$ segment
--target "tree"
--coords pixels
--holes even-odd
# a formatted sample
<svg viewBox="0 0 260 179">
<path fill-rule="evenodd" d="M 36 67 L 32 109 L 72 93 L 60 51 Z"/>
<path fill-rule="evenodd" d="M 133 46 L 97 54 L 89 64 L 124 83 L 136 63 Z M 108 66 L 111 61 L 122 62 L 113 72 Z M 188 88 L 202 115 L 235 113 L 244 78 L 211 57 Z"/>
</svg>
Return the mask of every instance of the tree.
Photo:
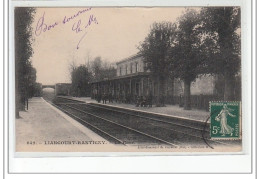
<svg viewBox="0 0 260 179">
<path fill-rule="evenodd" d="M 146 67 L 145 70 L 150 70 L 154 80 L 155 79 L 156 79 L 157 87 L 157 95 L 156 106 L 164 106 L 164 100 L 160 100 L 165 96 L 166 89 L 165 91 L 165 82 L 169 74 L 169 70 L 168 61 L 166 57 L 168 51 L 172 45 L 176 34 L 176 25 L 170 22 L 161 22 L 159 23 L 154 23 L 151 27 L 150 32 L 143 42 L 140 44 L 139 49 L 141 54 L 142 54 L 144 61 Z"/>
<path fill-rule="evenodd" d="M 28 82 L 27 80 L 28 86 L 28 97 L 30 97 L 30 98 L 34 96 L 37 92 L 38 94 L 37 90 L 36 75 L 37 72 L 35 68 L 31 66 L 29 66 L 28 79 L 27 78 Z"/>
<path fill-rule="evenodd" d="M 86 66 L 87 65 L 80 65 L 79 67 L 73 68 L 75 69 L 71 72 L 72 86 L 72 94 L 75 96 L 81 97 L 82 96 L 88 96 L 90 93 L 90 84 L 89 84 L 91 80 L 92 76 L 92 74 L 91 74 Z"/>
<path fill-rule="evenodd" d="M 208 53 L 212 55 L 207 60 L 209 64 L 208 66 L 211 72 L 217 74 L 224 76 L 224 100 L 234 100 L 234 95 L 235 87 L 234 83 L 236 75 L 240 72 L 241 62 L 241 55 L 240 57 L 241 50 L 240 43 L 241 45 L 240 32 L 240 7 L 208 7 L 202 9 L 201 13 L 202 21 L 202 28 L 204 35 L 210 38 L 215 40 L 215 45 L 210 46 L 213 48 L 208 48 Z"/>
<path fill-rule="evenodd" d="M 101 57 L 96 57 L 92 63 L 91 67 L 93 75 L 94 80 L 97 81 L 101 80 L 102 79 L 101 75 L 102 67 L 102 62 Z"/>
<path fill-rule="evenodd" d="M 116 70 L 113 66 L 113 65 L 108 62 L 105 62 L 101 60 L 101 57 L 96 57 L 92 63 L 91 64 L 91 69 L 93 76 L 93 80 L 91 81 L 98 81 L 115 77 L 116 75 Z"/>
<path fill-rule="evenodd" d="M 187 10 L 185 14 L 180 17 L 178 21 L 177 35 L 175 40 L 174 45 L 168 52 L 168 56 L 170 63 L 171 71 L 171 75 L 175 78 L 179 78 L 184 81 L 184 109 L 188 110 L 191 109 L 191 103 L 190 94 L 191 96 L 190 88 L 191 82 L 195 80 L 198 75 L 202 73 L 204 63 L 204 59 L 201 52 L 201 46 L 199 34 L 199 18 L 198 13 L 194 10 Z"/>
<path fill-rule="evenodd" d="M 98 81 L 103 80 L 106 78 L 111 78 L 116 76 L 116 69 L 109 63 L 102 62 L 101 57 L 97 57 L 91 62 L 91 66 L 87 63 L 77 66 L 74 60 L 70 63 L 69 67 L 71 78 L 72 85 L 71 89 L 72 95 L 80 97 L 82 96 L 86 96 L 90 95 L 90 83 L 94 81 Z"/>
<path fill-rule="evenodd" d="M 33 17 L 35 12 L 35 8 L 23 7 L 16 7 L 14 13 L 15 11 L 15 79 L 16 101 L 16 116 L 18 119 L 19 115 L 19 111 L 25 109 L 25 102 L 28 98 L 30 96 L 29 91 L 29 89 L 32 84 L 30 84 L 30 80 L 29 79 L 31 75 L 32 67 L 30 59 L 33 53 L 32 44 L 32 30 L 31 25 L 33 21 Z"/>
</svg>

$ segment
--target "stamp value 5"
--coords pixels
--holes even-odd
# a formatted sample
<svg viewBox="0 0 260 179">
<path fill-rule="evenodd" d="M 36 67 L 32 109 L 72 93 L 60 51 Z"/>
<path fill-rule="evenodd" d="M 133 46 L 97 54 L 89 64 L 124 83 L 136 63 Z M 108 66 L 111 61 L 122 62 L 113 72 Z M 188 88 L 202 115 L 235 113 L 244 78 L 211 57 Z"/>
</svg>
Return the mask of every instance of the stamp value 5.
<svg viewBox="0 0 260 179">
<path fill-rule="evenodd" d="M 241 125 L 240 118 L 241 120 L 240 106 L 240 102 L 210 102 L 210 121 L 211 119 L 210 126 L 210 135 L 212 139 L 240 139 L 241 135 Z"/>
</svg>

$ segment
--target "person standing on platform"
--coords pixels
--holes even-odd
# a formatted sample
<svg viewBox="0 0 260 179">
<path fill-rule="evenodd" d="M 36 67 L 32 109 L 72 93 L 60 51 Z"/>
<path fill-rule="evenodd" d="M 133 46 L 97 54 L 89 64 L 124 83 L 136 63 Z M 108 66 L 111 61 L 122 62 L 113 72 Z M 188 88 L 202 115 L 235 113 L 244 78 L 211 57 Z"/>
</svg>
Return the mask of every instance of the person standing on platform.
<svg viewBox="0 0 260 179">
<path fill-rule="evenodd" d="M 152 93 L 149 93 L 148 100 L 148 107 L 152 107 L 152 102 L 153 98 Z"/>
<path fill-rule="evenodd" d="M 99 92 L 97 95 L 97 100 L 99 104 L 101 101 L 101 94 Z"/>
<path fill-rule="evenodd" d="M 143 96 L 141 96 L 139 100 L 139 103 L 142 108 L 143 106 L 143 99 L 144 101 Z"/>
<path fill-rule="evenodd" d="M 106 104 L 107 98 L 107 96 L 105 92 L 102 97 L 103 103 L 104 104 Z"/>
<path fill-rule="evenodd" d="M 109 93 L 108 97 L 109 103 L 113 103 L 112 94 L 113 93 Z"/>
<path fill-rule="evenodd" d="M 139 107 L 139 103 L 140 101 L 139 96 L 136 96 L 136 107 Z"/>
<path fill-rule="evenodd" d="M 102 102 L 104 105 L 105 99 L 105 94 L 103 92 L 102 96 L 101 100 L 102 98 Z"/>
</svg>

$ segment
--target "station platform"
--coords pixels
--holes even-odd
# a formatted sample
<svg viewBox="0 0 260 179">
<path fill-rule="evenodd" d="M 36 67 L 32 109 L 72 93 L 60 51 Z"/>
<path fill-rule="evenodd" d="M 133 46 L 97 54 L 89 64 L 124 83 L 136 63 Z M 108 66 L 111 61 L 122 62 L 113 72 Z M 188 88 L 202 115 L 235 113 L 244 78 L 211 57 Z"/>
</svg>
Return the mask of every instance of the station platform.
<svg viewBox="0 0 260 179">
<path fill-rule="evenodd" d="M 91 151 L 91 146 L 93 146 L 105 144 L 109 143 L 106 140 L 87 128 L 53 106 L 45 101 L 44 98 L 36 97 L 29 100 L 29 107 L 28 111 L 20 111 L 20 118 L 15 120 L 16 151 L 17 152 L 78 152 Z M 93 147 L 93 151 L 97 151 L 97 147 Z"/>
<path fill-rule="evenodd" d="M 130 109 L 138 110 L 147 112 L 152 113 L 154 113 L 162 115 L 176 116 L 193 120 L 206 121 L 209 117 L 210 113 L 208 111 L 196 109 L 189 110 L 185 110 L 177 105 L 168 105 L 168 104 L 164 107 L 156 107 L 153 105 L 154 106 L 149 108 L 147 107 L 136 107 L 136 106 L 132 104 L 118 103 L 108 103 L 107 101 L 106 105 L 108 105 L 125 108 Z M 92 99 L 89 97 L 72 97 L 72 99 L 74 99 L 86 102 L 87 103 L 98 103 L 96 100 Z M 102 102 L 99 104 L 103 104 Z"/>
</svg>

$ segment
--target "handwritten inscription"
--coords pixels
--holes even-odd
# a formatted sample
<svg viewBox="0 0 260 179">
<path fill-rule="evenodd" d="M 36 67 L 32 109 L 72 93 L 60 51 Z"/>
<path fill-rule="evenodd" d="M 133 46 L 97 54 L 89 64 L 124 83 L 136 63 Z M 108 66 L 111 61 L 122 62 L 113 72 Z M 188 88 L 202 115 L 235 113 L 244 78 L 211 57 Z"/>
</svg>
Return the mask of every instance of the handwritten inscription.
<svg viewBox="0 0 260 179">
<path fill-rule="evenodd" d="M 88 28 L 93 22 L 96 24 L 98 24 L 98 22 L 95 16 L 94 15 L 90 15 L 87 23 L 85 26 L 83 26 L 84 29 Z M 78 22 L 74 23 L 72 27 L 72 30 L 76 32 L 77 33 L 82 31 L 82 29 L 81 20 L 78 20 Z"/>
<path fill-rule="evenodd" d="M 82 25 L 81 20 L 81 19 L 77 21 L 79 22 L 74 23 L 72 27 L 72 31 L 76 31 L 74 32 L 78 33 L 83 31 L 83 29 L 87 29 L 92 23 L 98 24 L 98 22 L 95 16 L 94 15 L 90 15 L 88 21 L 87 19 L 87 23 L 84 25 Z M 77 49 L 79 49 L 79 45 L 85 36 L 86 36 L 87 32 L 86 31 L 80 39 L 77 45 Z"/>
<path fill-rule="evenodd" d="M 48 25 L 45 23 L 45 18 L 44 20 L 45 14 L 45 12 L 44 12 L 42 17 L 40 17 L 37 23 L 36 29 L 35 32 L 36 36 L 42 35 L 40 34 L 43 32 L 45 32 L 50 30 L 54 28 L 58 25 L 58 22 L 56 22 L 52 24 Z"/>
<path fill-rule="evenodd" d="M 57 26 L 61 25 L 65 25 L 72 21 L 82 14 L 87 12 L 91 10 L 91 8 L 87 8 L 79 11 L 75 14 L 71 16 L 64 16 L 62 21 L 58 21 L 53 23 L 47 24 L 45 21 L 45 11 L 43 14 L 38 20 L 35 30 L 35 34 L 36 36 L 40 36 L 42 33 L 53 30 Z M 98 24 L 98 23 L 97 19 L 93 13 L 85 18 L 82 18 L 73 23 L 72 28 L 71 28 L 73 32 L 77 33 L 75 34 L 81 33 L 83 34 L 80 38 L 77 44 L 77 47 L 75 48 L 79 49 L 79 45 L 81 42 L 85 37 L 87 33 L 87 28 L 93 24 Z"/>
<path fill-rule="evenodd" d="M 79 16 L 79 15 L 91 10 L 91 8 L 86 8 L 88 9 L 84 9 L 79 11 L 75 14 L 69 17 L 65 16 L 64 17 L 62 23 L 65 24 L 69 22 Z"/>
</svg>

